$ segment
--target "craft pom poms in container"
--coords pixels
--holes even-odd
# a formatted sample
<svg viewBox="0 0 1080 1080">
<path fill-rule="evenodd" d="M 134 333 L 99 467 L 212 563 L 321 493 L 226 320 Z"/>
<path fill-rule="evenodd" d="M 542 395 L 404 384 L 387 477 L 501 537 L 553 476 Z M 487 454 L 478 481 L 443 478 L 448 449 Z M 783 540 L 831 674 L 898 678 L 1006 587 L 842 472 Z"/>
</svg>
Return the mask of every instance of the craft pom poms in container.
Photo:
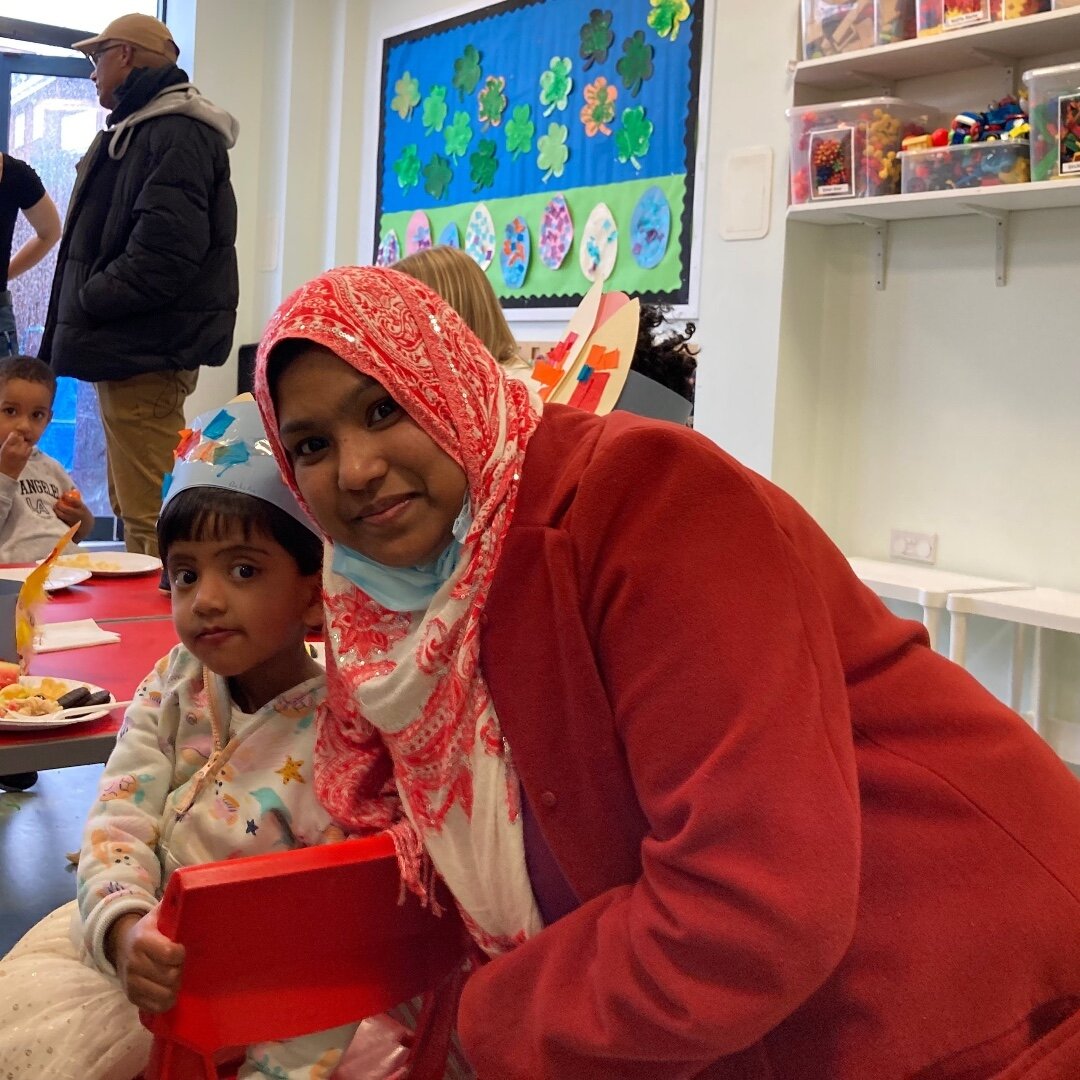
<svg viewBox="0 0 1080 1080">
<path fill-rule="evenodd" d="M 905 137 L 926 133 L 936 117 L 934 111 L 926 106 L 894 98 L 878 97 L 859 100 L 789 108 L 787 112 L 791 138 L 791 202 L 797 204 L 812 201 L 893 195 L 899 192 L 901 175 L 900 148 Z"/>
</svg>

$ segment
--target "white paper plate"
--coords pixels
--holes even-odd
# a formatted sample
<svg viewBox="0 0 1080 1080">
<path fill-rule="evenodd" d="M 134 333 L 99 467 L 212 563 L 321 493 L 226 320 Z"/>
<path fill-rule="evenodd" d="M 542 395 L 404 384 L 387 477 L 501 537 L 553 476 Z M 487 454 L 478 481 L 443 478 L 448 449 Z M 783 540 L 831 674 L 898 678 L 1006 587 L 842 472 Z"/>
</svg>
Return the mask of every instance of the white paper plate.
<svg viewBox="0 0 1080 1080">
<path fill-rule="evenodd" d="M 0 716 L 0 730 L 15 731 L 45 730 L 78 724 L 99 719 L 107 715 L 110 710 L 109 706 L 103 706 L 100 710 L 78 717 L 66 717 L 50 720 L 49 715 L 34 717 L 17 717 L 9 715 Z M 69 680 L 49 676 L 56 681 L 65 685 L 65 693 L 83 685 L 92 693 L 102 690 L 99 686 L 78 680 Z M 29 687 L 38 687 L 45 677 L 31 676 L 22 676 L 19 680 L 20 684 Z M 111 701 L 117 700 L 113 694 Z"/>
<path fill-rule="evenodd" d="M 92 573 L 88 570 L 72 568 L 54 565 L 51 569 L 45 583 L 45 591 L 50 592 L 57 591 L 82 582 L 89 579 Z M 0 580 L 24 581 L 34 568 L 30 567 L 0 569 Z"/>
<path fill-rule="evenodd" d="M 161 560 L 157 557 L 144 554 L 122 551 L 108 551 L 95 554 L 81 553 L 63 556 L 57 560 L 57 565 L 66 569 L 84 569 L 96 576 L 129 576 L 156 573 L 160 573 L 162 566 Z"/>
</svg>

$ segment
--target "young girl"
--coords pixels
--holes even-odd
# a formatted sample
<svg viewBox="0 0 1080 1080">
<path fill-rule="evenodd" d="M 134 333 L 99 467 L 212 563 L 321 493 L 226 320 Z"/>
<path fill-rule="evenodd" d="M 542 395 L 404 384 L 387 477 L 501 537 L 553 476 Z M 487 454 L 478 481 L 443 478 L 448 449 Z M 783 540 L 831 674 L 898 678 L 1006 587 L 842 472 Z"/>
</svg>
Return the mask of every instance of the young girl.
<svg viewBox="0 0 1080 1080">
<path fill-rule="evenodd" d="M 139 688 L 102 777 L 98 797 L 89 814 L 78 871 L 78 910 L 67 904 L 36 925 L 0 964 L 0 1075 L 30 1080 L 130 1080 L 146 1065 L 152 1038 L 139 1022 L 137 1009 L 161 1012 L 172 1006 L 182 976 L 184 950 L 156 930 L 157 905 L 167 878 L 179 866 L 322 843 L 343 837 L 313 795 L 314 712 L 325 696 L 325 675 L 305 650 L 305 633 L 322 623 L 318 588 L 323 546 L 277 473 L 254 402 L 238 401 L 200 417 L 181 441 L 158 527 L 160 548 L 172 585 L 173 620 L 182 643 L 160 661 Z M 330 1074 L 353 1030 L 352 1026 L 279 1044 L 250 1047 L 241 1075 L 316 1079 Z"/>
<path fill-rule="evenodd" d="M 536 400 L 524 383 L 507 377 L 451 308 L 422 284 L 391 270 L 352 266 L 327 272 L 294 292 L 273 317 L 261 343 L 255 390 L 282 467 L 335 547 L 324 578 L 329 708 L 318 711 L 317 793 L 339 821 L 355 827 L 379 817 L 381 783 L 391 768 L 409 829 L 398 828 L 403 875 L 423 893 L 430 861 L 453 893 L 476 941 L 492 959 L 466 982 L 457 1016 L 462 1044 L 481 1078 L 908 1080 L 1080 1077 L 1080 785 L 1038 735 L 962 670 L 930 649 L 923 626 L 895 618 L 853 574 L 847 561 L 795 501 L 691 430 L 622 413 L 598 416 Z"/>
</svg>

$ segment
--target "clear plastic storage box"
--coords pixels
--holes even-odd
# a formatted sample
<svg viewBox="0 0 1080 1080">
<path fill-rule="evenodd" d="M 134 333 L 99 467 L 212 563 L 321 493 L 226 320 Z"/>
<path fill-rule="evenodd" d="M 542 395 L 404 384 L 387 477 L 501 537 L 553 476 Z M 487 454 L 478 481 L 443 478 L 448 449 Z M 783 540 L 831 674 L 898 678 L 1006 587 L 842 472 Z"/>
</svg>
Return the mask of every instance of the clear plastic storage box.
<svg viewBox="0 0 1080 1080">
<path fill-rule="evenodd" d="M 925 36 L 989 22 L 1017 18 L 1050 11 L 1054 0 L 918 0 L 917 5 L 917 36 Z"/>
<path fill-rule="evenodd" d="M 1029 91 L 1029 108 L 1031 132 L 1031 177 L 1033 181 L 1080 178 L 1080 62 L 1058 66 L 1030 70 L 1024 73 L 1023 80 Z"/>
<path fill-rule="evenodd" d="M 903 194 L 932 191 L 982 187 L 1027 182 L 1030 177 L 1028 142 L 1003 140 L 903 151 L 901 158 L 901 190 Z"/>
<path fill-rule="evenodd" d="M 899 192 L 901 171 L 899 153 L 903 139 L 909 135 L 924 134 L 937 119 L 935 111 L 926 106 L 895 98 L 878 97 L 867 99 L 788 108 L 791 143 L 791 202 L 797 204 L 812 201 L 891 195 Z"/>
<path fill-rule="evenodd" d="M 915 13 L 916 0 L 802 0 L 802 38 L 804 59 L 813 59 L 886 44 L 915 37 L 916 28 Z"/>
</svg>

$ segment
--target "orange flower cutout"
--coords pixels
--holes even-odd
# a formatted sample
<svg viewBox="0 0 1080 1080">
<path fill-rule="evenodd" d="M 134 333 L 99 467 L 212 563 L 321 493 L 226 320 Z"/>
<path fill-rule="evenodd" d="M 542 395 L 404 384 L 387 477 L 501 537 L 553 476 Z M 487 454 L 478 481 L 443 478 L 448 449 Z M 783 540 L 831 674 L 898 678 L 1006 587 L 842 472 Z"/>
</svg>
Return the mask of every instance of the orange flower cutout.
<svg viewBox="0 0 1080 1080">
<path fill-rule="evenodd" d="M 615 118 L 618 88 L 608 84 L 606 77 L 600 76 L 593 82 L 585 86 L 584 95 L 586 103 L 581 110 L 580 118 L 585 128 L 587 136 L 592 137 L 599 133 L 611 136 L 611 129 L 606 125 Z"/>
</svg>

